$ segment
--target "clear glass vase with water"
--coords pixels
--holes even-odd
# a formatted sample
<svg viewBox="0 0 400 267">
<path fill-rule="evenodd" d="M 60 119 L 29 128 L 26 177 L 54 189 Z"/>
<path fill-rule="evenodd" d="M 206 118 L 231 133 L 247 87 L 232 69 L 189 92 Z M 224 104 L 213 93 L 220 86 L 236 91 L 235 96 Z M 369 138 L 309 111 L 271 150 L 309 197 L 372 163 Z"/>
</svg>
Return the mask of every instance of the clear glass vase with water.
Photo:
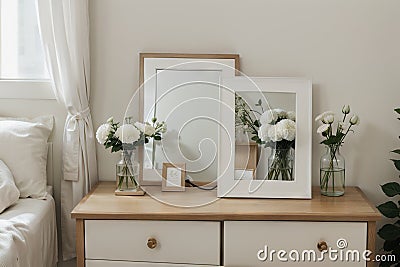
<svg viewBox="0 0 400 267">
<path fill-rule="evenodd" d="M 338 146 L 327 146 L 326 153 L 321 157 L 320 164 L 320 182 L 321 194 L 327 196 L 340 196 L 344 195 L 345 189 L 345 159 L 340 153 Z"/>
</svg>

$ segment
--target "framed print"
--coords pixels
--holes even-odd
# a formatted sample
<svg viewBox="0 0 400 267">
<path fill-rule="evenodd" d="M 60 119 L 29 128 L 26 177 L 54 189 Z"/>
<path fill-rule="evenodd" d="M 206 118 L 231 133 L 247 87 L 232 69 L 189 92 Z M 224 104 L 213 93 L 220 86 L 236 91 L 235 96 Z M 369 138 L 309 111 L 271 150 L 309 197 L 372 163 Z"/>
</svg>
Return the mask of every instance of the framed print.
<svg viewBox="0 0 400 267">
<path fill-rule="evenodd" d="M 227 124 L 235 146 L 227 173 L 223 178 L 218 180 L 218 197 L 278 198 L 302 198 L 307 199 L 311 198 L 311 179 L 312 95 L 312 83 L 309 79 L 295 78 L 262 78 L 236 77 L 231 79 L 224 79 L 223 84 L 225 90 L 222 99 L 231 109 Z M 242 177 L 238 178 L 238 169 L 250 169 L 255 168 L 255 177 L 251 180 L 246 172 L 242 172 Z M 225 114 L 225 119 L 229 116 Z"/>
<path fill-rule="evenodd" d="M 184 164 L 163 163 L 162 177 L 162 191 L 185 191 L 185 176 L 186 178 L 185 164 Z"/>
</svg>

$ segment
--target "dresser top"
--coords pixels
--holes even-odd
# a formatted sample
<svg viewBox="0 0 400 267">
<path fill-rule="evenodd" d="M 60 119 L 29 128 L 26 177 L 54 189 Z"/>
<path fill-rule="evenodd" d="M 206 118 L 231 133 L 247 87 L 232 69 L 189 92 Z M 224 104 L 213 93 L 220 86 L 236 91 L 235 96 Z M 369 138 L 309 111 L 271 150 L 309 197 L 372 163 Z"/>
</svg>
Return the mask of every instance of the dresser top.
<svg viewBox="0 0 400 267">
<path fill-rule="evenodd" d="M 236 220 L 284 220 L 307 221 L 375 221 L 380 220 L 381 216 L 379 212 L 368 200 L 358 187 L 347 187 L 344 197 L 327 197 L 320 195 L 318 186 L 313 188 L 313 199 L 309 200 L 287 199 L 270 199 L 216 198 L 216 191 L 206 191 L 194 188 L 189 188 L 184 192 L 160 192 L 160 186 L 146 187 L 151 196 L 114 196 L 115 182 L 100 182 L 87 196 L 82 199 L 72 212 L 72 218 L 81 219 L 115 219 L 160 220 L 204 220 L 213 221 Z M 190 207 L 178 207 L 173 205 L 176 204 Z M 205 203 L 210 204 L 199 205 Z"/>
</svg>

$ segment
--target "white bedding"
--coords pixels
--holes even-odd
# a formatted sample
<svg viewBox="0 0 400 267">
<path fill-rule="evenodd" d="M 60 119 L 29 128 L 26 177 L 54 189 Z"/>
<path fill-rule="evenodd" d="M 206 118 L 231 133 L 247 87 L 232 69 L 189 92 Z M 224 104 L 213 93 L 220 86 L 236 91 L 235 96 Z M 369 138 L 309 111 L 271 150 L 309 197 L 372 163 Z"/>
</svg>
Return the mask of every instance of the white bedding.
<svg viewBox="0 0 400 267">
<path fill-rule="evenodd" d="M 49 193 L 47 200 L 33 199 L 20 199 L 17 203 L 6 210 L 0 215 L 0 267 L 55 267 L 57 260 L 57 239 L 55 209 L 55 202 Z"/>
</svg>

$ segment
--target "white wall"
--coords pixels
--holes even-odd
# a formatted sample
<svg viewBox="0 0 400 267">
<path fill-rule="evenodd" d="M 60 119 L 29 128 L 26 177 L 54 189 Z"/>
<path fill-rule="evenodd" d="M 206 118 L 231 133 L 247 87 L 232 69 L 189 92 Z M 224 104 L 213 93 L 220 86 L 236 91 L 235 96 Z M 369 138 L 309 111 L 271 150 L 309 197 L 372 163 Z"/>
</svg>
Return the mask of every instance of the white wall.
<svg viewBox="0 0 400 267">
<path fill-rule="evenodd" d="M 240 53 L 243 72 L 250 76 L 297 76 L 313 78 L 313 117 L 328 109 L 339 111 L 343 104 L 348 104 L 361 116 L 361 124 L 354 135 L 349 136 L 342 151 L 347 160 L 347 185 L 358 185 L 376 205 L 385 199 L 379 188 L 379 184 L 395 179 L 398 175 L 391 164 L 389 151 L 399 146 L 400 125 L 392 109 L 400 105 L 400 15 L 400 0 L 301 0 L 251 0 L 247 1 L 213 0 L 192 1 L 182 0 L 149 0 L 145 1 L 123 0 L 91 0 L 90 4 L 92 73 L 92 106 L 95 128 L 112 115 L 121 120 L 130 97 L 138 85 L 139 52 L 220 53 Z M 102 180 L 113 180 L 115 157 L 98 145 L 99 174 Z M 313 184 L 319 185 L 319 163 L 322 147 L 318 144 L 320 137 L 313 133 Z"/>
</svg>

